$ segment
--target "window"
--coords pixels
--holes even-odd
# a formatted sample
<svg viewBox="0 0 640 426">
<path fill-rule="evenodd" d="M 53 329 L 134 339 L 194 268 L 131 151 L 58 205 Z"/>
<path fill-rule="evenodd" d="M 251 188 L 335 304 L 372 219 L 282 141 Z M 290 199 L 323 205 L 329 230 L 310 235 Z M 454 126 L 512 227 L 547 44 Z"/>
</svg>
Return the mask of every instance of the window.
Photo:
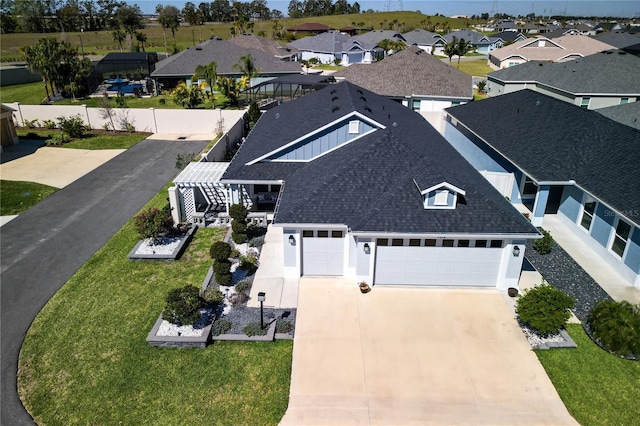
<svg viewBox="0 0 640 426">
<path fill-rule="evenodd" d="M 416 99 L 412 100 L 412 108 L 414 111 L 418 111 L 420 110 L 421 102 L 420 100 L 414 100 Z"/>
<path fill-rule="evenodd" d="M 508 67 L 512 67 L 520 64 L 518 63 L 520 62 L 508 62 L 507 68 Z"/>
<path fill-rule="evenodd" d="M 261 185 L 256 184 L 255 186 L 254 184 L 254 192 L 256 193 L 265 192 L 269 192 L 268 185 L 264 185 L 260 184 Z"/>
<path fill-rule="evenodd" d="M 434 239 L 425 239 L 425 246 L 428 247 L 432 247 L 436 246 L 436 240 Z"/>
<path fill-rule="evenodd" d="M 331 233 L 331 237 L 334 238 L 343 238 L 343 231 L 332 231 Z"/>
<path fill-rule="evenodd" d="M 388 246 L 388 239 L 377 239 L 376 242 L 377 245 L 380 246 Z"/>
<path fill-rule="evenodd" d="M 487 246 L 487 240 L 476 240 L 475 243 L 475 247 L 478 248 L 486 248 Z"/>
<path fill-rule="evenodd" d="M 442 247 L 453 247 L 454 245 L 454 240 L 452 240 L 446 239 L 442 241 Z"/>
<path fill-rule="evenodd" d="M 359 121 L 355 120 L 353 120 L 349 122 L 348 134 L 358 134 L 359 132 Z"/>
<path fill-rule="evenodd" d="M 493 248 L 502 248 L 502 240 L 491 240 L 490 247 Z"/>
<path fill-rule="evenodd" d="M 320 238 L 328 238 L 329 234 L 328 231 L 324 230 L 320 231 L 321 230 L 317 231 L 317 237 Z"/>
<path fill-rule="evenodd" d="M 590 97 L 583 97 L 581 101 L 581 108 L 586 109 L 588 109 L 590 104 Z"/>
<path fill-rule="evenodd" d="M 435 206 L 447 206 L 448 204 L 448 197 L 449 191 L 447 190 L 436 190 L 435 198 L 434 203 Z"/>
<path fill-rule="evenodd" d="M 392 239 L 392 246 L 403 246 L 404 244 L 404 240 L 402 239 Z"/>
<path fill-rule="evenodd" d="M 304 237 L 313 237 L 314 235 L 314 231 L 310 230 L 303 230 L 302 235 Z"/>
<path fill-rule="evenodd" d="M 523 195 L 533 195 L 537 194 L 537 187 L 533 181 L 532 179 L 526 178 L 524 183 L 523 190 Z"/>
<path fill-rule="evenodd" d="M 583 212 L 580 224 L 585 229 L 589 232 L 593 217 L 596 207 L 596 202 L 592 197 L 587 196 L 584 205 Z"/>
<path fill-rule="evenodd" d="M 468 240 L 458 240 L 458 247 L 469 247 L 470 245 L 470 241 Z"/>
<path fill-rule="evenodd" d="M 616 227 L 614 237 L 611 246 L 611 250 L 620 257 L 622 258 L 631 232 L 631 225 L 625 221 L 620 218 Z"/>
<path fill-rule="evenodd" d="M 411 246 L 415 247 L 420 246 L 421 239 L 410 239 L 409 242 L 409 246 Z"/>
<path fill-rule="evenodd" d="M 624 97 L 620 99 L 620 105 L 627 104 L 629 102 L 629 98 L 628 97 Z"/>
</svg>

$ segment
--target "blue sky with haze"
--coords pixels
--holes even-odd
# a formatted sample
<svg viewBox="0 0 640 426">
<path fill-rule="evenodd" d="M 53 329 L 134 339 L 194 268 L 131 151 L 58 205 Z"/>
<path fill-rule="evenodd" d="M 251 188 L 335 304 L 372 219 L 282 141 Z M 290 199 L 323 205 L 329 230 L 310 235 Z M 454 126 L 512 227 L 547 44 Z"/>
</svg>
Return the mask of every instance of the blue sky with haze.
<svg viewBox="0 0 640 426">
<path fill-rule="evenodd" d="M 498 1 L 486 0 L 469 0 L 459 1 L 437 0 L 422 1 L 410 0 L 360 0 L 361 10 L 372 9 L 378 11 L 384 11 L 387 3 L 391 5 L 391 10 L 399 10 L 399 4 L 406 11 L 420 11 L 425 14 L 432 15 L 439 13 L 446 16 L 459 15 L 477 15 L 494 11 L 494 4 L 498 3 L 495 12 L 517 15 L 526 15 L 533 12 L 537 15 L 564 15 L 566 9 L 566 16 L 605 16 L 640 17 L 640 1 L 636 0 L 613 1 L 591 0 L 549 0 L 545 1 L 525 0 Z M 181 9 L 186 1 L 174 0 L 125 0 L 129 3 L 138 5 L 144 13 L 153 13 L 157 4 L 172 4 Z M 267 0 L 268 6 L 272 9 L 277 9 L 286 14 L 290 0 Z M 191 0 L 197 6 L 203 0 Z M 354 0 L 349 0 L 349 4 L 353 4 Z M 251 0 L 242 0 L 248 2 Z"/>
</svg>

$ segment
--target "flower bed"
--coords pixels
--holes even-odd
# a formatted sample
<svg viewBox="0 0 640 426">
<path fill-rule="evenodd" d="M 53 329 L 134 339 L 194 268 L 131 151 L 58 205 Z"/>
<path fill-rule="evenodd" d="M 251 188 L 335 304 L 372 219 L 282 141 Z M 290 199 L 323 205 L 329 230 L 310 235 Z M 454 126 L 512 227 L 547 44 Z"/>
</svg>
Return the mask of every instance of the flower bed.
<svg viewBox="0 0 640 426">
<path fill-rule="evenodd" d="M 148 239 L 140 240 L 128 255 L 129 259 L 134 260 L 176 260 L 181 256 L 197 229 L 197 226 L 193 225 L 182 235 L 171 236 L 158 238 L 158 242 L 154 243 L 152 239 Z"/>
</svg>

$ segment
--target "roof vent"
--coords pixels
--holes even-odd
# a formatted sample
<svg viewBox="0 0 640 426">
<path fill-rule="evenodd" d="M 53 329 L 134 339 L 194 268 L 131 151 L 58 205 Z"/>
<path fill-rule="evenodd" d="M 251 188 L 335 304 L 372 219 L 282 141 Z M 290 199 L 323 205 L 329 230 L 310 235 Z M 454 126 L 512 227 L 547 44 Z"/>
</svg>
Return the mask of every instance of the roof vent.
<svg viewBox="0 0 640 426">
<path fill-rule="evenodd" d="M 397 127 L 398 126 L 397 122 L 393 122 L 392 125 L 393 127 Z"/>
<path fill-rule="evenodd" d="M 334 89 L 330 91 L 330 94 L 335 94 L 336 93 L 336 89 Z"/>
<path fill-rule="evenodd" d="M 618 51 L 618 54 L 621 55 L 625 55 L 628 53 L 624 51 Z"/>
<path fill-rule="evenodd" d="M 340 108 L 339 106 L 334 106 L 331 111 L 332 112 L 338 111 Z"/>
<path fill-rule="evenodd" d="M 360 96 L 360 99 L 365 102 L 367 101 L 365 97 L 364 96 Z"/>
<path fill-rule="evenodd" d="M 202 47 L 196 47 L 195 50 L 200 51 L 202 51 Z"/>
<path fill-rule="evenodd" d="M 278 113 L 275 114 L 275 119 L 279 119 L 280 118 L 280 114 Z"/>
<path fill-rule="evenodd" d="M 333 96 L 335 97 L 331 97 L 333 98 L 330 100 L 335 101 L 339 98 L 337 96 Z"/>
<path fill-rule="evenodd" d="M 368 111 L 366 112 L 372 113 L 372 112 L 371 108 L 367 107 L 365 107 L 365 111 Z"/>
<path fill-rule="evenodd" d="M 537 106 L 541 105 L 541 101 L 540 100 L 536 100 L 536 104 L 535 102 L 536 106 Z"/>
<path fill-rule="evenodd" d="M 362 90 L 358 89 L 357 92 L 362 95 L 363 95 L 363 94 Z"/>
</svg>

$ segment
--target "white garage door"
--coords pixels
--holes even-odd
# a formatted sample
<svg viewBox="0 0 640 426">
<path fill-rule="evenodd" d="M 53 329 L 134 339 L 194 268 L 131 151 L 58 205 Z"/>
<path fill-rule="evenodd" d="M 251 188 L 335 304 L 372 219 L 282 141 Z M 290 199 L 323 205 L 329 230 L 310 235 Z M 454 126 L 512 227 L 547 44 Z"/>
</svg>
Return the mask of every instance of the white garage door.
<svg viewBox="0 0 640 426">
<path fill-rule="evenodd" d="M 496 286 L 502 255 L 502 248 L 430 247 L 382 247 L 378 246 L 376 256 L 375 283 L 379 284 L 456 286 Z"/>
<path fill-rule="evenodd" d="M 339 276 L 343 275 L 344 253 L 344 232 L 333 230 L 309 230 L 303 231 L 302 258 L 302 263 L 303 267 L 302 274 L 307 276 L 311 275 L 320 276 Z"/>
</svg>

